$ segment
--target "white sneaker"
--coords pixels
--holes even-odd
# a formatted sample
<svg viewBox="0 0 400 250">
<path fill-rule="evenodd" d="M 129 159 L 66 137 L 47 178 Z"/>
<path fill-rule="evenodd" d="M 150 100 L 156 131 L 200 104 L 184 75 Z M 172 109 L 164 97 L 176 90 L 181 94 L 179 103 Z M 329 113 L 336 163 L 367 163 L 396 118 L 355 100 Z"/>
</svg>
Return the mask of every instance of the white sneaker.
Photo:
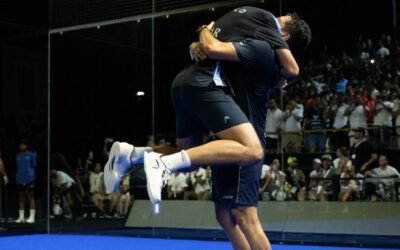
<svg viewBox="0 0 400 250">
<path fill-rule="evenodd" d="M 106 193 L 110 193 L 115 192 L 118 190 L 121 180 L 124 175 L 128 173 L 132 166 L 130 158 L 133 151 L 134 153 L 134 146 L 124 142 L 114 142 L 111 148 L 108 160 L 104 168 L 104 180 L 106 189 Z"/>
<path fill-rule="evenodd" d="M 29 217 L 26 221 L 26 223 L 30 223 L 31 224 L 35 223 L 35 218 L 33 217 Z"/>
<path fill-rule="evenodd" d="M 19 219 L 15 220 L 15 223 L 25 223 L 25 218 L 17 218 Z"/>
<path fill-rule="evenodd" d="M 169 178 L 169 172 L 160 158 L 161 154 L 153 152 L 144 152 L 144 168 L 146 175 L 147 185 L 147 189 L 150 200 L 153 205 L 153 213 L 158 214 L 159 212 L 159 205 L 161 202 L 161 195 L 163 186 L 165 185 Z"/>
</svg>

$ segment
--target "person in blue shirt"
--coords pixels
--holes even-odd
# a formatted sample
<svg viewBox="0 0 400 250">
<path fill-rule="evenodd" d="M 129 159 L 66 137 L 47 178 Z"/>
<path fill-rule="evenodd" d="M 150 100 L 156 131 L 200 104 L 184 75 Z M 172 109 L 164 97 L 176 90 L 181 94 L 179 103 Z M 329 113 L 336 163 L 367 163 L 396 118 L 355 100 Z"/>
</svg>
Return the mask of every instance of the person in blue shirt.
<svg viewBox="0 0 400 250">
<path fill-rule="evenodd" d="M 19 197 L 19 218 L 14 222 L 19 223 L 35 223 L 35 210 L 34 189 L 36 178 L 37 157 L 36 154 L 28 150 L 28 141 L 21 141 L 19 145 L 20 152 L 16 156 L 16 181 Z M 25 220 L 25 205 L 27 201 L 30 207 L 29 214 L 29 218 Z"/>
</svg>

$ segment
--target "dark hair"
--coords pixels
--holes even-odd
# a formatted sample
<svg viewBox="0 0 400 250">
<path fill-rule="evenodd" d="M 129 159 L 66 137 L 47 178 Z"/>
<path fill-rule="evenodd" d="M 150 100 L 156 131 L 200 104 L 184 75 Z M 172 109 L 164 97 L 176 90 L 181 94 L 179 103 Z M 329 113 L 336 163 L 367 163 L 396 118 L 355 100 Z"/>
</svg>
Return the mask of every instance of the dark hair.
<svg viewBox="0 0 400 250">
<path fill-rule="evenodd" d="M 285 15 L 292 17 L 292 20 L 286 24 L 286 30 L 289 34 L 291 39 L 287 40 L 291 50 L 297 51 L 304 50 L 309 44 L 311 40 L 312 35 L 311 34 L 311 30 L 308 24 L 296 13 L 289 13 Z"/>
</svg>

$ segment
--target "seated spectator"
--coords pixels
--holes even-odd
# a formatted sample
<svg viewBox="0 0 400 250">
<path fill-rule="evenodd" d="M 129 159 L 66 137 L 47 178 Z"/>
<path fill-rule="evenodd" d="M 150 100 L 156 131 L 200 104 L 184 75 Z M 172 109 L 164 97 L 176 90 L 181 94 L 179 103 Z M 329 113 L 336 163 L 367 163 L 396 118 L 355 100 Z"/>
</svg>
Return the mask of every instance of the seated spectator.
<svg viewBox="0 0 400 250">
<path fill-rule="evenodd" d="M 207 169 L 201 167 L 196 170 L 190 173 L 189 175 L 189 179 L 191 183 L 193 190 L 185 192 L 184 195 L 184 199 L 187 200 L 193 199 L 202 200 L 210 200 L 211 198 L 211 188 L 210 184 L 211 176 L 211 171 L 210 167 L 207 167 Z"/>
<path fill-rule="evenodd" d="M 100 163 L 98 161 L 94 166 L 93 171 L 90 171 L 89 175 L 90 191 L 92 197 L 92 201 L 97 208 L 100 212 L 100 218 L 104 217 L 111 218 L 114 210 L 118 202 L 119 198 L 119 193 L 106 194 L 104 188 L 104 181 L 102 169 L 103 169 Z M 96 217 L 97 214 L 92 214 L 92 217 Z"/>
<path fill-rule="evenodd" d="M 176 172 L 171 175 L 169 180 L 168 181 L 167 195 L 168 199 L 172 199 L 181 200 L 184 198 L 184 194 L 187 190 L 188 186 L 188 174 L 183 173 L 179 172 Z"/>
<path fill-rule="evenodd" d="M 67 205 L 72 213 L 72 216 L 78 220 L 81 218 L 81 201 L 80 192 L 74 180 L 68 175 L 65 172 L 52 169 L 50 175 L 51 181 L 54 188 L 53 200 L 56 204 L 60 204 L 62 201 L 66 201 Z"/>
<path fill-rule="evenodd" d="M 273 199 L 273 200 L 282 201 L 286 199 L 286 194 L 284 189 L 284 185 L 286 181 L 286 177 L 285 173 L 280 170 L 280 163 L 278 159 L 274 159 L 271 164 L 271 166 L 270 170 L 266 173 L 265 178 L 265 182 L 263 186 L 260 191 L 267 192 L 267 194 L 264 194 L 263 197 L 264 200 Z M 268 195 L 268 197 L 265 196 Z"/>
<path fill-rule="evenodd" d="M 373 177 L 377 177 L 376 181 L 371 182 L 374 184 L 374 189 L 367 189 L 366 191 L 370 192 L 366 195 L 370 195 L 370 201 L 377 201 L 378 199 L 386 201 L 395 199 L 395 190 L 396 184 L 399 180 L 400 176 L 399 172 L 393 167 L 388 164 L 387 158 L 384 154 L 379 157 L 379 167 L 366 172 L 366 176 Z"/>
<path fill-rule="evenodd" d="M 132 198 L 130 192 L 130 175 L 127 175 L 123 177 L 119 189 L 120 196 L 117 208 L 118 215 L 125 217 L 128 215 L 129 208 L 132 202 Z"/>
<path fill-rule="evenodd" d="M 319 200 L 322 201 L 327 201 L 328 199 L 328 195 L 333 194 L 334 194 L 334 176 L 336 175 L 335 170 L 332 166 L 332 159 L 331 155 L 327 154 L 326 154 L 321 157 L 322 167 L 322 171 L 323 179 L 320 183 L 321 189 L 319 193 Z"/>
<path fill-rule="evenodd" d="M 354 168 L 350 165 L 348 164 L 346 160 L 342 160 L 339 162 L 339 166 L 342 171 L 340 177 L 340 192 L 338 196 L 339 201 L 345 201 L 354 200 L 358 198 L 359 198 L 360 186 L 360 184 L 355 173 Z M 355 178 L 356 179 L 351 179 L 351 178 Z"/>
<path fill-rule="evenodd" d="M 310 172 L 309 177 L 309 182 L 307 196 L 308 200 L 312 200 L 314 201 L 318 200 L 318 198 L 322 188 L 320 184 L 323 177 L 323 173 L 321 167 L 321 161 L 319 158 L 315 158 L 312 163 L 313 169 L 314 170 Z"/>
<path fill-rule="evenodd" d="M 305 200 L 305 176 L 304 172 L 300 169 L 298 167 L 298 162 L 296 157 L 289 157 L 287 160 L 287 165 L 288 163 L 287 170 L 289 174 L 288 175 L 288 181 L 291 186 L 291 188 L 288 193 L 287 191 L 288 199 L 290 200 L 294 200 L 303 201 Z"/>
</svg>

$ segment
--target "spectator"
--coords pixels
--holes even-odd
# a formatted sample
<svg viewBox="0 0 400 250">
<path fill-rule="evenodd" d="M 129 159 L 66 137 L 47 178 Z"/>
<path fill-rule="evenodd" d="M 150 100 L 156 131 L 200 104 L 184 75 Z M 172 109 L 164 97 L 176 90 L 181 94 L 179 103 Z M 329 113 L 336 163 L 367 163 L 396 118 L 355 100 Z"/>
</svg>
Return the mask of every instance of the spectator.
<svg viewBox="0 0 400 250">
<path fill-rule="evenodd" d="M 188 175 L 184 173 L 178 172 L 176 172 L 171 175 L 169 180 L 168 181 L 168 188 L 167 195 L 168 199 L 172 199 L 181 200 L 184 198 L 184 194 L 187 190 L 188 186 Z"/>
<path fill-rule="evenodd" d="M 345 115 L 345 112 L 349 106 L 347 103 L 347 98 L 344 96 L 339 96 L 337 99 L 337 108 L 334 112 L 334 116 L 333 127 L 335 129 L 337 129 L 341 131 L 336 131 L 331 135 L 330 140 L 331 144 L 333 145 L 333 149 L 336 151 L 338 148 L 343 147 L 348 147 L 350 146 L 348 136 L 348 132 L 343 130 L 344 129 L 348 127 L 348 117 L 349 116 Z"/>
<path fill-rule="evenodd" d="M 373 124 L 381 129 L 378 131 L 373 131 L 376 138 L 376 141 L 380 143 L 381 147 L 388 148 L 390 144 L 391 128 L 393 124 L 392 121 L 392 110 L 394 106 L 393 102 L 389 101 L 387 95 L 378 95 L 376 99 L 376 103 L 375 107 L 373 111 L 374 115 Z M 383 141 L 380 141 L 382 137 Z"/>
<path fill-rule="evenodd" d="M 311 153 L 316 152 L 324 152 L 325 148 L 325 143 L 326 137 L 325 132 L 320 131 L 325 128 L 326 122 L 328 116 L 327 109 L 321 108 L 321 97 L 315 97 L 311 108 L 306 109 L 305 116 L 303 124 L 303 129 L 316 130 L 320 130 L 317 132 L 310 131 L 308 135 L 309 148 Z"/>
<path fill-rule="evenodd" d="M 92 201 L 97 208 L 100 212 L 100 217 L 111 218 L 114 210 L 118 202 L 119 198 L 119 193 L 106 194 L 104 190 L 104 181 L 102 169 L 100 162 L 96 162 L 94 166 L 93 171 L 90 171 L 89 179 L 90 187 L 90 192 L 92 196 Z M 97 214 L 92 214 L 94 218 Z"/>
<path fill-rule="evenodd" d="M 127 175 L 122 178 L 121 184 L 119 188 L 120 197 L 118 203 L 117 210 L 119 215 L 123 217 L 127 217 L 129 209 L 130 206 L 132 202 L 132 198 L 130 192 L 130 175 Z"/>
<path fill-rule="evenodd" d="M 334 183 L 336 180 L 335 176 L 336 176 L 335 170 L 332 166 L 332 159 L 331 155 L 327 154 L 326 154 L 321 157 L 323 181 L 319 182 L 321 187 L 319 193 L 319 200 L 322 201 L 327 201 L 328 199 L 328 195 L 337 195 L 338 191 L 335 190 L 336 186 L 336 183 Z M 339 178 L 337 178 L 338 182 Z"/>
<path fill-rule="evenodd" d="M 72 213 L 72 216 L 78 220 L 82 219 L 81 218 L 81 199 L 80 192 L 74 180 L 67 174 L 65 172 L 52 169 L 50 175 L 51 181 L 54 188 L 53 201 L 57 203 L 62 201 L 66 201 L 68 207 Z"/>
<path fill-rule="evenodd" d="M 190 173 L 189 176 L 190 181 L 193 188 L 193 190 L 191 191 L 185 192 L 184 197 L 185 200 L 193 199 L 202 200 L 210 200 L 211 198 L 210 174 L 210 169 L 206 170 L 206 169 L 201 167 L 196 170 Z"/>
<path fill-rule="evenodd" d="M 400 176 L 399 172 L 393 167 L 388 164 L 387 156 L 383 155 L 380 155 L 379 160 L 379 167 L 366 172 L 366 176 L 378 178 L 375 183 L 373 188 L 366 190 L 371 192 L 366 195 L 370 195 L 371 201 L 377 201 L 379 198 L 386 201 L 391 200 L 395 200 L 395 190 L 396 184 L 399 180 Z M 388 178 L 392 176 L 394 178 Z"/>
<path fill-rule="evenodd" d="M 310 173 L 309 176 L 309 182 L 307 196 L 308 200 L 312 200 L 314 201 L 318 200 L 318 198 L 322 188 L 320 185 L 321 180 L 323 177 L 323 173 L 321 167 L 321 161 L 319 158 L 315 158 L 312 163 L 313 169 Z"/>
<path fill-rule="evenodd" d="M 367 109 L 363 106 L 363 103 L 360 95 L 357 95 L 354 100 L 351 101 L 349 106 L 345 112 L 346 113 L 344 114 L 349 116 L 349 122 L 350 128 L 355 129 L 360 127 L 363 128 L 367 128 L 367 119 L 368 113 Z M 355 136 L 353 131 L 349 131 L 350 142 L 350 146 L 351 144 L 352 146 L 356 139 L 352 137 L 354 137 Z"/>
<path fill-rule="evenodd" d="M 265 129 L 267 145 L 267 153 L 274 153 L 278 152 L 280 147 L 279 138 L 282 127 L 282 119 L 283 113 L 277 106 L 276 102 L 272 97 L 268 102 L 268 106 L 266 120 Z"/>
<path fill-rule="evenodd" d="M 382 60 L 386 58 L 390 55 L 390 53 L 389 49 L 385 47 L 384 43 L 381 41 L 379 41 L 379 48 L 376 52 L 378 59 Z"/>
<path fill-rule="evenodd" d="M 284 148 L 286 152 L 300 152 L 301 144 L 301 126 L 300 121 L 303 117 L 303 113 L 299 109 L 295 109 L 296 105 L 296 101 L 289 101 L 286 106 L 286 110 L 283 115 L 283 131 L 284 133 L 282 139 L 283 148 Z"/>
<path fill-rule="evenodd" d="M 36 214 L 34 195 L 34 189 L 36 180 L 36 176 L 37 158 L 36 154 L 28 150 L 28 141 L 22 141 L 19 145 L 20 152 L 16 155 L 16 164 L 17 168 L 16 175 L 16 182 L 18 190 L 19 196 L 19 216 L 15 223 L 21 223 L 25 222 L 30 223 L 35 223 L 35 212 Z M 27 200 L 30 208 L 29 213 L 29 218 L 25 221 L 25 204 Z"/>
<path fill-rule="evenodd" d="M 2 184 L 7 185 L 9 182 L 9 180 L 6 169 L 4 165 L 4 161 L 3 163 L 1 156 L 1 151 L 0 153 L 0 174 L 2 178 L 2 181 L 0 181 L 0 185 Z M 1 186 L 0 189 L 1 191 Z"/>
<path fill-rule="evenodd" d="M 356 199 L 359 198 L 360 187 L 359 182 L 356 178 L 356 175 L 353 167 L 352 166 L 347 164 L 345 159 L 341 159 L 339 163 L 339 165 L 342 170 L 340 177 L 340 191 L 338 197 L 339 201 L 343 201 L 343 202 Z"/>
<path fill-rule="evenodd" d="M 352 146 L 350 151 L 351 159 L 354 168 L 356 173 L 360 173 L 363 174 L 367 171 L 372 169 L 372 164 L 376 161 L 377 157 L 376 151 L 374 147 L 371 143 L 365 136 L 365 129 L 361 127 L 354 130 L 355 143 Z"/>
<path fill-rule="evenodd" d="M 304 172 L 300 169 L 298 167 L 298 162 L 296 157 L 288 157 L 287 162 L 288 168 L 287 166 L 288 176 L 288 182 L 290 183 L 291 187 L 290 192 L 288 192 L 288 198 L 289 200 L 293 200 L 297 199 L 299 201 L 304 201 L 305 199 L 305 188 L 304 190 L 306 179 L 305 181 L 305 176 Z"/>
</svg>

